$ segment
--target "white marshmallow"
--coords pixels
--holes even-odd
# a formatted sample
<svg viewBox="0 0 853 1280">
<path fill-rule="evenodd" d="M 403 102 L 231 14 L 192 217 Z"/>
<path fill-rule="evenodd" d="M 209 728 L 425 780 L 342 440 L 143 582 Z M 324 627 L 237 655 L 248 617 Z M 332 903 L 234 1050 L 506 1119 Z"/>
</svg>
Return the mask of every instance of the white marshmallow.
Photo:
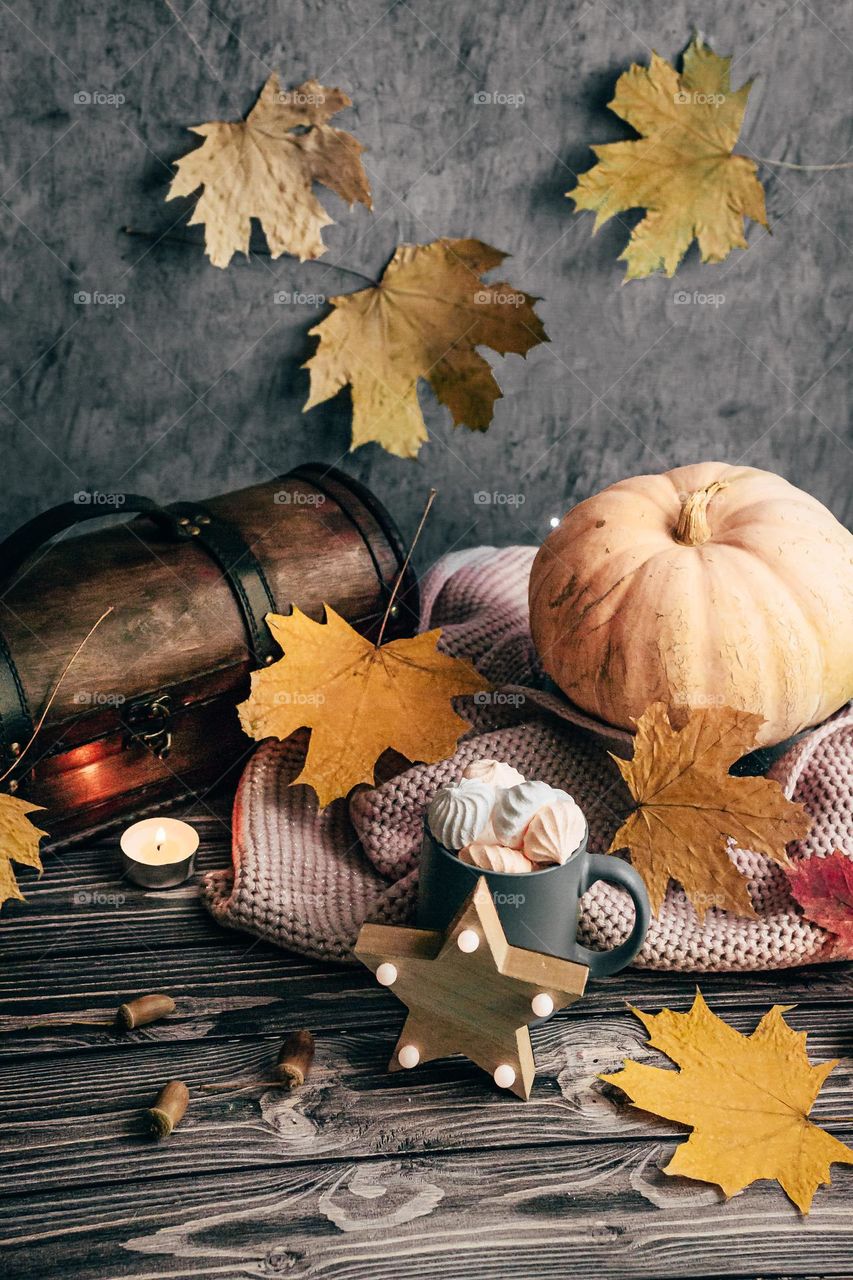
<svg viewBox="0 0 853 1280">
<path fill-rule="evenodd" d="M 546 804 L 572 799 L 566 792 L 552 787 L 547 783 L 539 781 L 526 781 L 500 792 L 492 814 L 492 824 L 498 843 L 517 849 L 521 849 L 525 832 L 536 811 Z"/>
<path fill-rule="evenodd" d="M 497 794 L 496 789 L 485 782 L 471 779 L 464 779 L 457 784 L 444 787 L 437 791 L 429 806 L 427 815 L 429 828 L 436 840 L 447 849 L 457 851 L 483 835 L 491 836 L 489 819 Z"/>
<path fill-rule="evenodd" d="M 483 781 L 497 788 L 507 788 L 526 781 L 523 776 L 517 769 L 507 763 L 489 759 L 484 759 L 473 762 L 467 766 L 463 772 L 462 778 Z"/>
<path fill-rule="evenodd" d="M 461 861 L 481 869 L 486 869 L 505 874 L 522 874 L 531 872 L 535 869 L 531 861 L 519 851 L 493 843 L 481 841 L 475 841 L 462 849 L 458 855 Z"/>
<path fill-rule="evenodd" d="M 545 804 L 533 816 L 524 835 L 522 848 L 525 856 L 538 865 L 563 864 L 577 851 L 586 835 L 587 825 L 583 813 L 574 800 L 570 799 Z"/>
</svg>

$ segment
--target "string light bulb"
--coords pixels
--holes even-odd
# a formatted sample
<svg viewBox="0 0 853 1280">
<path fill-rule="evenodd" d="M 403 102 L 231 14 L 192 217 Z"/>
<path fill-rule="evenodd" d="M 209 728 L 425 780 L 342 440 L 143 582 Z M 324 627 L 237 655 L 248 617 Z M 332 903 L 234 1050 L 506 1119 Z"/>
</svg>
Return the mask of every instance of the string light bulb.
<svg viewBox="0 0 853 1280">
<path fill-rule="evenodd" d="M 401 1067 L 405 1069 L 411 1069 L 417 1066 L 420 1060 L 420 1054 L 418 1048 L 412 1044 L 406 1044 L 400 1048 L 398 1055 L 398 1060 Z"/>
<path fill-rule="evenodd" d="M 552 530 L 558 527 L 560 523 L 560 518 L 557 516 L 552 516 L 549 520 L 549 525 Z"/>
<path fill-rule="evenodd" d="M 478 949 L 480 942 L 479 936 L 475 930 L 471 929 L 464 929 L 458 934 L 457 943 L 459 950 L 466 954 L 470 954 L 474 952 Z"/>
<path fill-rule="evenodd" d="M 516 1079 L 516 1073 L 512 1066 L 508 1064 L 501 1064 L 496 1069 L 493 1077 L 497 1086 L 503 1089 L 508 1089 L 512 1087 Z"/>
<path fill-rule="evenodd" d="M 396 966 L 389 962 L 383 962 L 378 967 L 376 971 L 376 977 L 381 986 L 391 987 L 397 979 L 398 973 Z"/>
<path fill-rule="evenodd" d="M 544 1018 L 550 1016 L 554 1010 L 554 1003 L 552 997 L 547 993 L 541 992 L 534 996 L 531 1002 L 532 1011 L 536 1017 Z"/>
</svg>

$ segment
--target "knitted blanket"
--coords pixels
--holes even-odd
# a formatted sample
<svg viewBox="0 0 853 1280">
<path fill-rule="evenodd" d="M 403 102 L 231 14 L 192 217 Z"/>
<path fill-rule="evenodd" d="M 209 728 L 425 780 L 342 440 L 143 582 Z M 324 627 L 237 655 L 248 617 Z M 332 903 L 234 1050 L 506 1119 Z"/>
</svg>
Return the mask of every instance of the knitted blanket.
<svg viewBox="0 0 853 1280">
<path fill-rule="evenodd" d="M 267 741 L 258 748 L 241 779 L 233 811 L 233 869 L 205 876 L 201 898 L 217 920 L 310 956 L 338 961 L 352 960 L 351 948 L 364 920 L 405 923 L 413 916 L 424 809 L 437 787 L 457 779 L 468 762 L 487 757 L 507 760 L 525 774 L 568 790 L 583 808 L 590 824 L 590 851 L 604 853 L 630 806 L 630 798 L 604 745 L 567 719 L 547 712 L 534 689 L 542 679 L 528 630 L 527 585 L 534 548 L 478 548 L 452 554 L 439 561 L 423 583 L 422 628 L 443 627 L 442 649 L 472 661 L 501 692 L 475 697 L 473 710 L 464 708 L 473 725 L 450 760 L 398 769 L 383 759 L 379 785 L 360 789 L 321 812 L 309 787 L 287 785 L 299 773 L 305 748 L 304 740 Z M 746 919 L 712 908 L 701 922 L 681 889 L 673 884 L 634 964 L 642 967 L 693 971 L 752 970 L 786 967 L 827 959 L 829 935 L 804 918 L 791 898 L 785 871 L 761 855 L 732 846 L 729 854 L 747 878 L 757 918 Z M 793 746 L 770 770 L 790 798 L 803 802 L 815 821 L 808 837 L 788 851 L 794 859 L 828 856 L 838 846 L 849 852 L 853 811 L 853 711 L 849 706 Z M 582 899 L 578 938 L 587 947 L 610 949 L 628 935 L 633 915 L 629 900 L 622 890 L 599 882 Z"/>
</svg>

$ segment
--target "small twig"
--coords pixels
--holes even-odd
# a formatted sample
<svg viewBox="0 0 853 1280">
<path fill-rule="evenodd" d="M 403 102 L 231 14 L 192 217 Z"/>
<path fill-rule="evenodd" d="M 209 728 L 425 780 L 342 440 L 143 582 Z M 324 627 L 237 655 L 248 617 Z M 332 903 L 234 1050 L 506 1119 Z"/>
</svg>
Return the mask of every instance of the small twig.
<svg viewBox="0 0 853 1280">
<path fill-rule="evenodd" d="M 288 1088 L 287 1083 L 281 1079 L 266 1081 L 236 1081 L 197 1085 L 200 1090 L 216 1092 L 239 1092 L 254 1089 L 279 1088 L 277 1089 Z"/>
<path fill-rule="evenodd" d="M 43 710 L 29 740 L 13 762 L 0 777 L 0 785 L 19 766 L 22 759 L 32 747 L 64 680 L 75 661 L 88 641 L 100 625 L 113 610 L 111 605 L 100 617 L 80 643 L 61 673 Z"/>
<path fill-rule="evenodd" d="M 203 242 L 197 238 L 178 234 L 169 231 L 162 233 L 125 226 L 120 229 L 125 234 L 138 237 L 157 242 L 162 240 L 191 245 L 198 248 L 203 247 Z M 328 260 L 324 258 L 306 260 L 299 265 L 316 265 L 346 273 L 364 281 L 372 287 L 378 287 L 379 282 L 365 273 Z M 250 247 L 250 254 L 270 256 L 269 246 Z"/>
<path fill-rule="evenodd" d="M 826 164 L 800 164 L 777 159 L 771 159 L 754 155 L 753 160 L 766 165 L 777 166 L 798 171 L 829 171 L 853 168 L 853 162 L 841 162 Z"/>
<path fill-rule="evenodd" d="M 90 1026 L 108 1029 L 115 1029 L 115 1020 L 100 1019 L 70 1018 L 52 1019 L 48 1021 L 38 1021 L 25 1025 L 20 1028 L 28 1031 L 47 1030 L 57 1026 Z"/>
<path fill-rule="evenodd" d="M 811 1114 L 807 1117 L 810 1122 L 818 1125 L 833 1124 L 853 1124 L 853 1116 L 815 1116 Z"/>
<path fill-rule="evenodd" d="M 431 488 L 420 521 L 403 564 L 397 577 L 388 602 L 375 645 L 376 650 L 381 647 L 382 641 L 395 599 L 410 562 L 411 558 L 437 494 L 437 490 Z"/>
</svg>

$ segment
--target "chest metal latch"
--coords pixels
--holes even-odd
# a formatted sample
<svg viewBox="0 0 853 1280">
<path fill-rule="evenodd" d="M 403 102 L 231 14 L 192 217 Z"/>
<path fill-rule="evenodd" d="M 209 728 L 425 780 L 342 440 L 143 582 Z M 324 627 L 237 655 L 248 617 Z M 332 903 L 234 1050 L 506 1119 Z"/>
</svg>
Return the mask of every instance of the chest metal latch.
<svg viewBox="0 0 853 1280">
<path fill-rule="evenodd" d="M 172 741 L 171 723 L 172 701 L 168 694 L 156 696 L 131 703 L 125 711 L 124 719 L 128 734 L 125 746 L 141 742 L 159 759 L 165 759 L 170 753 Z"/>
</svg>

